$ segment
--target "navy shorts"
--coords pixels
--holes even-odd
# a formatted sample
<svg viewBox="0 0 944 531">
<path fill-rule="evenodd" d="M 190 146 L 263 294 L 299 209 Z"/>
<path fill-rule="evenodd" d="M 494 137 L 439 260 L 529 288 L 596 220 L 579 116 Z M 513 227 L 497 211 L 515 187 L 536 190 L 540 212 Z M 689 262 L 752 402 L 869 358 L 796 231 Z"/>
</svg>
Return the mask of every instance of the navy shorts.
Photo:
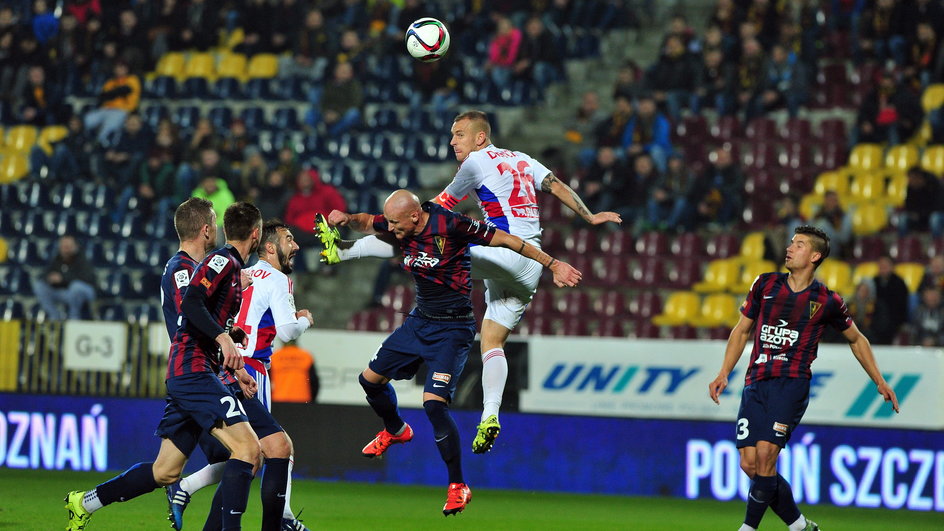
<svg viewBox="0 0 944 531">
<path fill-rule="evenodd" d="M 198 372 L 172 377 L 166 381 L 167 395 L 163 416 L 155 432 L 158 437 L 170 439 L 184 454 L 189 456 L 195 447 L 202 431 L 208 431 L 220 421 L 228 425 L 249 421 L 242 405 L 231 389 L 225 386 L 216 375 L 208 372 Z"/>
<path fill-rule="evenodd" d="M 383 343 L 377 353 L 368 365 L 371 370 L 389 379 L 398 380 L 410 379 L 415 375 L 421 363 L 425 361 L 427 365 L 427 374 L 424 391 L 444 398 L 451 401 L 476 333 L 474 320 L 451 321 L 447 320 L 435 320 L 416 315 L 416 309 L 406 319 Z"/>
<path fill-rule="evenodd" d="M 230 389 L 239 399 L 244 410 L 248 418 L 250 425 L 260 440 L 269 435 L 283 431 L 283 429 L 262 401 L 257 398 L 247 398 L 243 396 L 238 383 L 229 384 Z"/>
<path fill-rule="evenodd" d="M 739 448 L 756 446 L 757 441 L 766 441 L 784 448 L 805 412 L 809 402 L 810 380 L 805 378 L 794 378 L 780 377 L 755 382 L 744 388 L 738 415 L 736 433 L 736 446 Z"/>
</svg>

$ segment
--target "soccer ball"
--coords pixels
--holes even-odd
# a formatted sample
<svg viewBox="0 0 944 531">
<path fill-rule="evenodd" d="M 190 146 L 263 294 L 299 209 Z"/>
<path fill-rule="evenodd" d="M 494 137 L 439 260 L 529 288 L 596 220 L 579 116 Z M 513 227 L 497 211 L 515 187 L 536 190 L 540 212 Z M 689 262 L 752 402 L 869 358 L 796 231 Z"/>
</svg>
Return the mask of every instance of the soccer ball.
<svg viewBox="0 0 944 531">
<path fill-rule="evenodd" d="M 449 48 L 450 44 L 450 35 L 445 25 L 437 19 L 426 17 L 417 20 L 410 24 L 405 35 L 405 41 L 407 49 L 411 56 L 423 62 L 431 62 L 442 58 Z"/>
</svg>

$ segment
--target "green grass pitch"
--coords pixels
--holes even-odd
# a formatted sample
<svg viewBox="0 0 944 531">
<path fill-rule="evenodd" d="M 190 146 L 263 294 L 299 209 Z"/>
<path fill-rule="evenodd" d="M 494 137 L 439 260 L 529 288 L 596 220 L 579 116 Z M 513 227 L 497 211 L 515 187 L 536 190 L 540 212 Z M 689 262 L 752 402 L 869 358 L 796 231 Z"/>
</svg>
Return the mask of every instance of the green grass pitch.
<svg viewBox="0 0 944 531">
<path fill-rule="evenodd" d="M 314 530 L 363 530 L 385 528 L 411 530 L 474 529 L 507 530 L 665 530 L 696 529 L 705 531 L 737 529 L 743 516 L 744 503 L 662 498 L 636 498 L 612 496 L 473 489 L 473 500 L 464 513 L 446 519 L 441 512 L 446 488 L 298 480 L 293 485 L 292 504 L 295 511 L 304 507 L 303 520 Z M 0 530 L 48 530 L 65 529 L 66 515 L 62 499 L 68 490 L 89 488 L 108 478 L 111 474 L 0 469 Z M 944 529 L 944 514 L 815 506 L 802 507 L 825 531 L 922 530 Z M 116 503 L 94 514 L 88 529 L 94 531 L 169 530 L 169 522 L 165 521 L 166 500 L 161 489 L 126 503 Z M 198 530 L 202 527 L 213 491 L 208 488 L 196 494 L 186 514 L 185 529 Z M 243 519 L 243 529 L 258 530 L 260 519 L 258 481 L 254 481 L 247 513 Z M 775 515 L 768 512 L 760 529 L 786 529 Z"/>
</svg>

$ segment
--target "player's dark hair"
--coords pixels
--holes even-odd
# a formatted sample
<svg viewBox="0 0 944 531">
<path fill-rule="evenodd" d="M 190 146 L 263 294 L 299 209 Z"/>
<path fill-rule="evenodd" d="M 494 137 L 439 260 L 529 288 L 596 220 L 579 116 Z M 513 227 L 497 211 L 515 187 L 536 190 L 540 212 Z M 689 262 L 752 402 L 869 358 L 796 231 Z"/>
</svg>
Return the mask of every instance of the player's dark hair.
<svg viewBox="0 0 944 531">
<path fill-rule="evenodd" d="M 290 228 L 284 222 L 277 218 L 272 218 L 265 221 L 262 228 L 259 246 L 257 253 L 262 257 L 265 253 L 265 245 L 270 242 L 278 246 L 279 237 L 278 233 L 280 229 L 284 229 L 288 230 Z"/>
<path fill-rule="evenodd" d="M 223 224 L 226 240 L 231 241 L 244 241 L 249 239 L 253 230 L 260 225 L 262 219 L 262 215 L 259 209 L 253 204 L 246 202 L 238 202 L 229 206 L 224 213 L 224 222 Z"/>
<path fill-rule="evenodd" d="M 486 113 L 478 110 L 470 110 L 457 115 L 453 122 L 457 122 L 461 120 L 467 119 L 473 122 L 478 122 L 482 131 L 484 131 L 487 137 L 491 139 L 491 127 Z"/>
<path fill-rule="evenodd" d="M 174 226 L 180 241 L 187 241 L 196 238 L 199 234 L 204 225 L 213 225 L 213 206 L 211 202 L 202 198 L 191 197 L 179 205 L 176 210 L 174 216 Z"/>
<path fill-rule="evenodd" d="M 816 268 L 830 255 L 830 238 L 824 231 L 816 227 L 808 225 L 796 227 L 795 234 L 801 234 L 809 236 L 814 251 L 821 254 L 821 258 L 813 263 Z"/>
</svg>

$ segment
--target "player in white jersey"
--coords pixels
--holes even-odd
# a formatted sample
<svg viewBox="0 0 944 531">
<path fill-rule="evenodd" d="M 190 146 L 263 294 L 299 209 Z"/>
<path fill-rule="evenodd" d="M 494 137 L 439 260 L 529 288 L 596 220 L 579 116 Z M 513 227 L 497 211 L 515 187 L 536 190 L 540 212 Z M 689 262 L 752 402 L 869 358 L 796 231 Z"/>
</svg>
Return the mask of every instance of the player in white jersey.
<svg viewBox="0 0 944 531">
<path fill-rule="evenodd" d="M 488 222 L 536 246 L 540 246 L 539 212 L 535 190 L 539 189 L 554 196 L 590 224 L 597 225 L 608 222 L 621 223 L 621 217 L 615 212 L 591 213 L 575 191 L 559 180 L 542 164 L 526 154 L 499 148 L 490 143 L 491 128 L 486 113 L 472 110 L 458 115 L 452 127 L 452 146 L 460 166 L 455 178 L 433 201 L 451 209 L 469 194 L 476 198 Z M 498 415 L 508 369 L 503 347 L 511 331 L 519 322 L 536 289 L 541 273 L 541 266 L 509 249 L 476 246 L 471 249 L 473 279 L 485 279 L 487 308 L 481 329 L 483 412 L 473 444 L 474 453 L 483 453 L 491 449 L 500 431 Z M 335 233 L 319 222 L 319 228 L 325 248 L 324 254 L 326 263 L 337 263 L 343 260 L 365 257 L 388 257 L 393 255 L 393 247 L 373 237 L 365 237 L 344 248 L 338 248 Z"/>
</svg>

